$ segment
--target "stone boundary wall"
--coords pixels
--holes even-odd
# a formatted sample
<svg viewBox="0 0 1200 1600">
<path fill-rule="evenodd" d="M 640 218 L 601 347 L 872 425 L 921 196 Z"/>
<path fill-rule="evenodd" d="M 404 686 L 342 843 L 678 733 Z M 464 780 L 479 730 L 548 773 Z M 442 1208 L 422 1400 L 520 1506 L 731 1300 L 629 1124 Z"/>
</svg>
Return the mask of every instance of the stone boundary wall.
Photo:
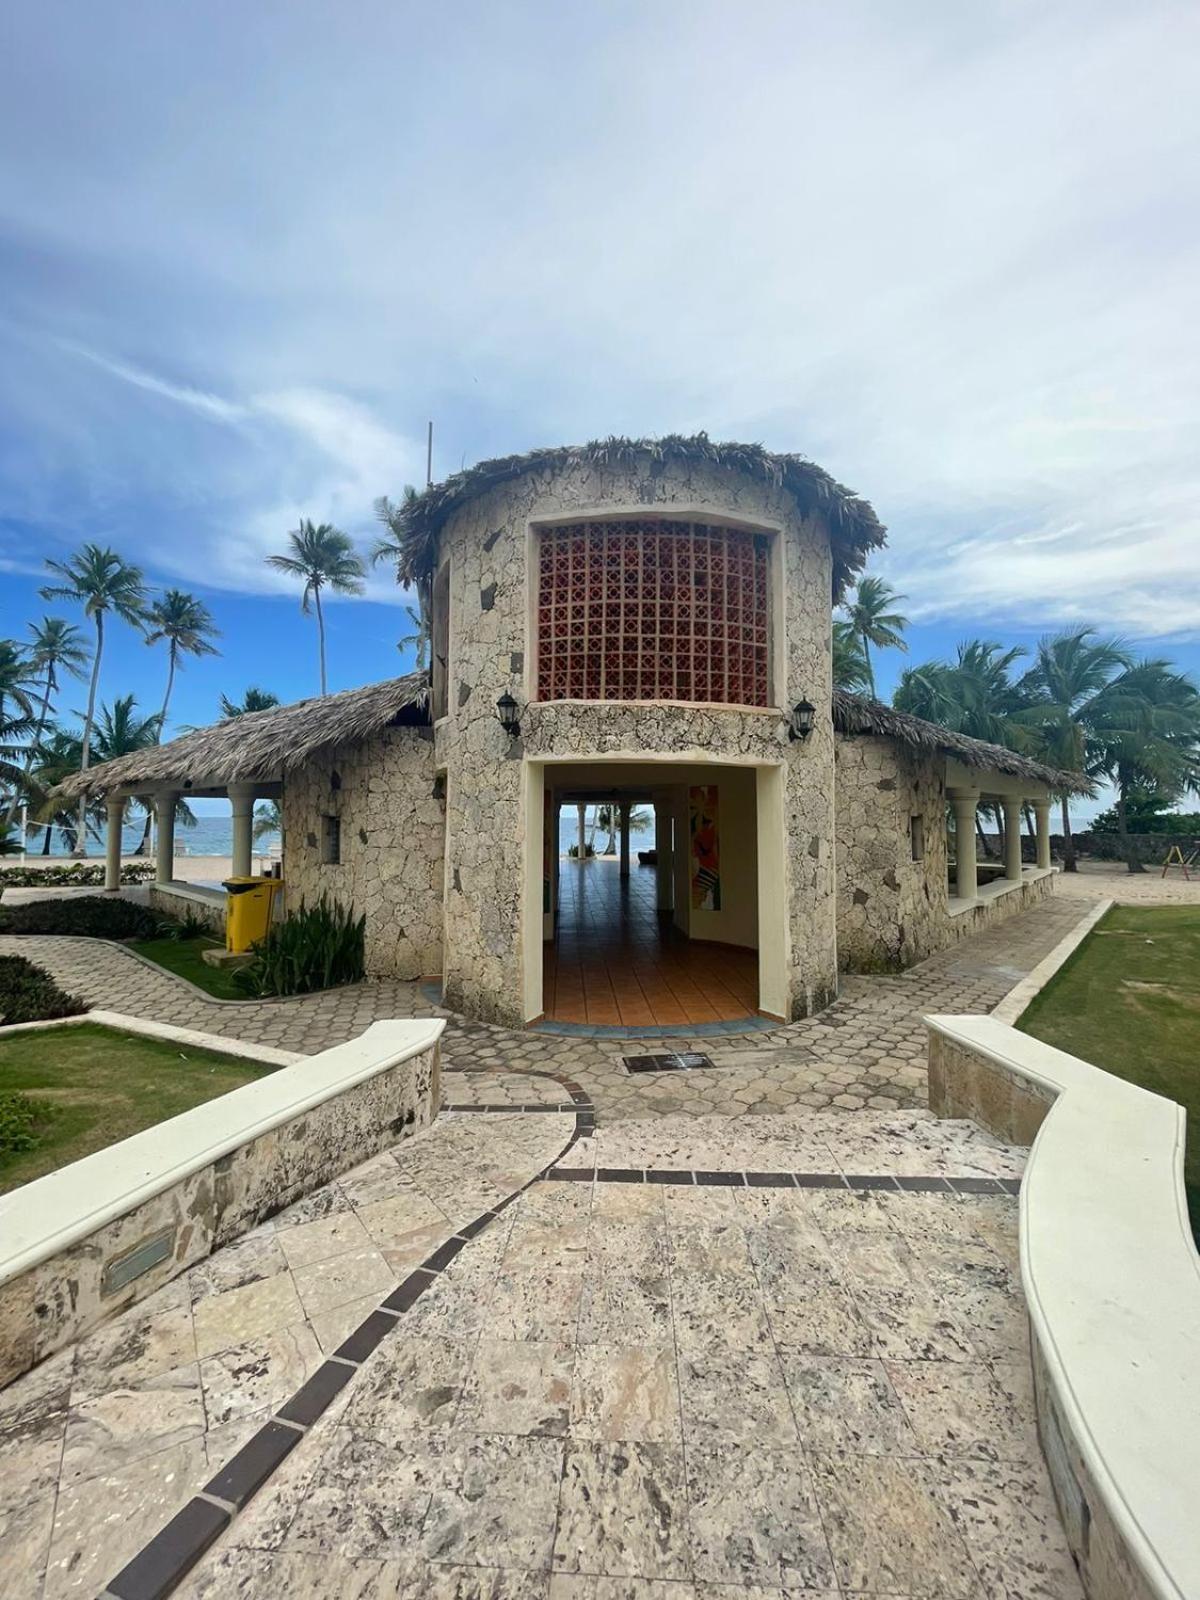
<svg viewBox="0 0 1200 1600">
<path fill-rule="evenodd" d="M 910 966 L 947 945 L 947 852 L 943 760 L 916 753 L 889 739 L 835 734 L 836 792 L 835 796 L 838 965 L 844 971 L 867 971 Z M 921 860 L 912 860 L 911 818 L 920 817 L 923 851 Z"/>
<path fill-rule="evenodd" d="M 148 887 L 150 908 L 156 912 L 182 921 L 190 916 L 202 922 L 215 935 L 223 938 L 225 934 L 226 897 L 223 891 L 203 891 L 184 884 L 168 886 L 152 882 Z"/>
<path fill-rule="evenodd" d="M 990 895 L 986 893 L 969 908 L 958 912 L 948 912 L 945 923 L 945 935 L 939 948 L 944 948 L 961 940 L 971 938 L 991 927 L 1029 909 L 1054 893 L 1056 872 L 1048 870 L 1034 877 L 1027 872 L 1020 885 Z"/>
<path fill-rule="evenodd" d="M 445 789 L 435 772 L 431 729 L 396 727 L 354 745 L 321 754 L 285 779 L 281 807 L 284 840 L 282 873 L 288 913 L 325 895 L 365 916 L 365 957 L 367 974 L 408 979 L 441 975 L 444 903 Z M 336 817 L 340 826 L 340 861 L 329 862 L 325 830 L 328 817 Z"/>
<path fill-rule="evenodd" d="M 440 1019 L 377 1022 L 356 1039 L 228 1093 L 0 1197 L 0 1384 L 7 1383 L 112 1316 L 137 1302 L 264 1219 L 434 1120 L 440 1105 Z"/>
<path fill-rule="evenodd" d="M 1089 1600 L 1176 1600 L 1200 1594 L 1200 1540 L 1196 1540 L 1195 1486 L 1200 1480 L 1200 1265 L 1190 1230 L 1182 1175 L 1184 1115 L 1181 1107 L 987 1017 L 929 1017 L 929 1101 L 937 1115 L 969 1118 L 1007 1142 L 1033 1144 L 1020 1194 L 1021 1273 L 1030 1313 L 1032 1364 L 1040 1441 L 1070 1546 Z"/>
</svg>

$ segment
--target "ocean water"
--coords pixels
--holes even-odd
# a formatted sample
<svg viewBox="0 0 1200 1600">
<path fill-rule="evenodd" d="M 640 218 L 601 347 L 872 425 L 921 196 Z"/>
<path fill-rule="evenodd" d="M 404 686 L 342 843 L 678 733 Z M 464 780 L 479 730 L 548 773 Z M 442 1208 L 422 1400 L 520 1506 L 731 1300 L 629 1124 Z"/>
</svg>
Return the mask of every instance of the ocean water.
<svg viewBox="0 0 1200 1600">
<path fill-rule="evenodd" d="M 230 817 L 200 816 L 192 827 L 176 824 L 176 855 L 203 856 L 229 856 L 232 849 L 232 826 Z M 122 853 L 133 854 L 142 840 L 145 823 L 144 814 L 139 814 L 126 823 L 122 835 Z M 41 852 L 44 838 L 43 830 L 31 828 L 26 845 L 27 853 L 33 856 Z M 255 841 L 254 851 L 265 853 L 279 844 L 279 834 L 272 832 Z M 69 856 L 69 849 L 59 832 L 55 830 L 52 837 L 50 856 Z M 88 855 L 98 857 L 104 854 L 103 831 L 99 839 L 89 834 Z"/>
<path fill-rule="evenodd" d="M 195 856 L 229 856 L 232 849 L 232 828 L 229 816 L 198 816 L 195 825 L 191 828 L 176 824 L 176 854 Z M 563 809 L 560 816 L 559 843 L 560 853 L 565 854 L 577 841 L 578 832 L 576 811 L 572 807 Z M 122 853 L 131 854 L 137 850 L 143 835 L 145 817 L 140 814 L 127 822 L 123 830 Z M 653 843 L 653 826 L 631 833 L 631 852 L 649 848 Z M 594 827 L 589 813 L 588 834 L 593 837 L 596 850 L 603 851 L 608 839 L 607 828 Z M 44 835 L 42 829 L 31 829 L 26 844 L 28 854 L 35 855 L 41 852 Z M 278 833 L 272 832 L 255 841 L 255 853 L 266 853 L 280 842 Z M 56 829 L 53 833 L 50 856 L 67 856 L 69 849 Z M 102 833 L 101 837 L 89 836 L 88 856 L 101 857 L 105 851 Z"/>
</svg>

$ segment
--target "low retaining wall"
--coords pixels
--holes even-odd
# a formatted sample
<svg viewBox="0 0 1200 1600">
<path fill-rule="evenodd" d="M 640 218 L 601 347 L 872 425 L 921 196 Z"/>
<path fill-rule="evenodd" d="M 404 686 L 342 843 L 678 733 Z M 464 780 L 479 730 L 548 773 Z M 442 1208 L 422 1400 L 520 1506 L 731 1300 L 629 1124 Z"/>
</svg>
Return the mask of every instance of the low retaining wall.
<svg viewBox="0 0 1200 1600">
<path fill-rule="evenodd" d="M 967 938 L 971 938 L 997 923 L 1024 912 L 1053 893 L 1056 873 L 1053 869 L 1026 869 L 1020 884 L 999 878 L 993 885 L 981 886 L 980 896 L 967 907 L 956 910 L 953 897 L 949 900 L 946 946 Z"/>
<path fill-rule="evenodd" d="M 1185 1117 L 1182 1107 L 1016 1031 L 991 1017 L 930 1017 L 929 1104 L 940 1115 L 970 1118 L 1005 1140 L 1032 1145 L 1020 1197 L 1021 1272 L 1029 1309 L 1039 1433 L 1063 1522 L 1089 1600 L 1191 1600 L 1200 1594 L 1200 1548 L 1195 1501 L 1200 1475 L 1200 1266 L 1189 1224 L 1182 1177 Z"/>
<path fill-rule="evenodd" d="M 376 1022 L 355 1040 L 290 1065 L 0 1197 L 0 1384 L 6 1383 L 116 1313 L 125 1309 L 270 1215 L 434 1120 L 440 1103 L 440 1019 Z"/>
<path fill-rule="evenodd" d="M 199 920 L 214 933 L 223 937 L 225 932 L 226 898 L 224 891 L 209 890 L 182 883 L 167 885 L 152 882 L 149 886 L 149 901 L 151 908 L 165 916 L 183 920 L 190 916 Z"/>
</svg>

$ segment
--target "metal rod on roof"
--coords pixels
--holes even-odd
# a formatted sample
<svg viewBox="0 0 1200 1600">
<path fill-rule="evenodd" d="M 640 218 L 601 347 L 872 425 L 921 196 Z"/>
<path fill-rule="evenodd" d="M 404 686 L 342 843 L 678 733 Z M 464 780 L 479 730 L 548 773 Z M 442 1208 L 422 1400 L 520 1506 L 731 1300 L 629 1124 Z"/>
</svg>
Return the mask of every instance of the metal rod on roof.
<svg viewBox="0 0 1200 1600">
<path fill-rule="evenodd" d="M 430 419 L 427 426 L 427 487 L 432 486 L 432 460 L 433 438 L 433 421 Z"/>
</svg>

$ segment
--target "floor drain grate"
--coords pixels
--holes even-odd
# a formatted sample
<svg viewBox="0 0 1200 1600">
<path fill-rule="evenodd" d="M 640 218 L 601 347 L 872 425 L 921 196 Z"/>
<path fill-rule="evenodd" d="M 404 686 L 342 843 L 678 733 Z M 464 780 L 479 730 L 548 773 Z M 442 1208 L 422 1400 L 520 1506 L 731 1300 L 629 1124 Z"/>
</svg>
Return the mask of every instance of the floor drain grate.
<svg viewBox="0 0 1200 1600">
<path fill-rule="evenodd" d="M 714 1067 L 710 1056 L 696 1052 L 670 1052 L 629 1056 L 622 1057 L 625 1070 L 630 1073 L 654 1073 L 706 1069 Z"/>
</svg>

